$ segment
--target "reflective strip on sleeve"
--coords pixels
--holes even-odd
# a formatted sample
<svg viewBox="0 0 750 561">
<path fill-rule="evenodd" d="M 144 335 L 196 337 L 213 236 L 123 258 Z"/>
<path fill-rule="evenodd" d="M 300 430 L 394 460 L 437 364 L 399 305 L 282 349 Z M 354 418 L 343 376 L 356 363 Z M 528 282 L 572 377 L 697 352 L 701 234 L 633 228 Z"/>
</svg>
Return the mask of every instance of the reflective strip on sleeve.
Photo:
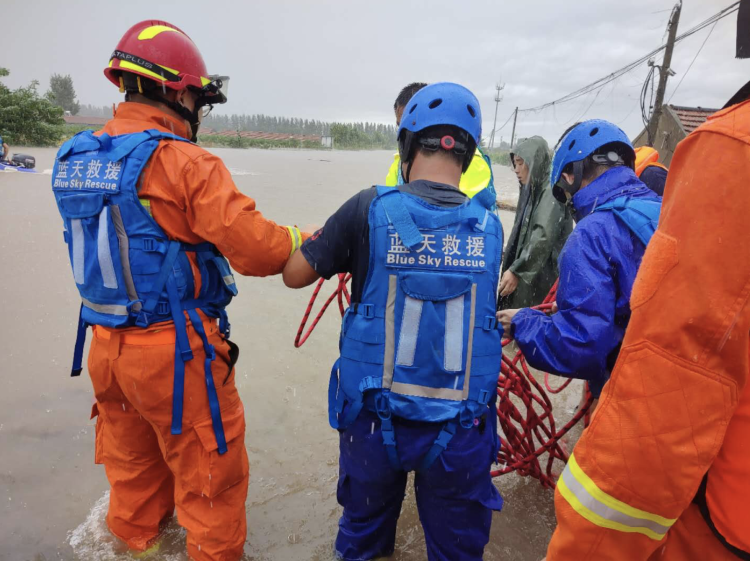
<svg viewBox="0 0 750 561">
<path fill-rule="evenodd" d="M 73 267 L 74 279 L 77 284 L 84 284 L 85 280 L 84 269 L 85 244 L 83 231 L 81 221 L 80 219 L 71 219 L 71 238 L 73 262 Z"/>
<path fill-rule="evenodd" d="M 573 454 L 570 459 L 563 473 L 558 482 L 557 487 L 563 497 L 577 513 L 595 525 L 606 528 L 628 533 L 640 533 L 650 538 L 658 541 L 662 540 L 676 519 L 669 519 L 632 507 L 605 493 L 584 473 L 576 461 Z"/>
<path fill-rule="evenodd" d="M 286 226 L 287 229 L 290 235 L 292 246 L 290 253 L 290 256 L 299 249 L 301 245 L 302 241 L 302 237 L 299 229 L 295 226 Z"/>
<path fill-rule="evenodd" d="M 97 253 L 104 286 L 111 289 L 118 289 L 118 284 L 114 269 L 109 239 L 109 231 L 108 208 L 106 205 L 102 210 L 99 216 L 99 221 L 97 241 Z"/>
<path fill-rule="evenodd" d="M 445 301 L 445 325 L 444 348 L 444 369 L 449 372 L 459 372 L 463 370 L 463 356 L 464 346 L 463 342 L 464 334 L 464 295 Z"/>
<path fill-rule="evenodd" d="M 423 301 L 406 296 L 405 299 L 396 360 L 396 364 L 402 366 L 413 366 L 423 305 Z"/>
</svg>

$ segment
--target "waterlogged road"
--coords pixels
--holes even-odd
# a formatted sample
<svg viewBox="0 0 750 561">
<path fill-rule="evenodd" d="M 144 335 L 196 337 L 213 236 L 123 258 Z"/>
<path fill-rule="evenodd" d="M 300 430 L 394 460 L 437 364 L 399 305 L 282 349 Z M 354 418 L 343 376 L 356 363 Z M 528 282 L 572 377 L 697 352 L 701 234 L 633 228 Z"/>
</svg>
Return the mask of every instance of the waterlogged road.
<svg viewBox="0 0 750 561">
<path fill-rule="evenodd" d="M 103 468 L 94 464 L 94 422 L 89 420 L 93 394 L 87 377 L 68 378 L 79 303 L 63 242 L 61 223 L 50 190 L 50 176 L 0 172 L 0 299 L 5 319 L 0 338 L 3 389 L 0 403 L 0 561 L 45 561 L 54 560 L 117 561 L 131 559 L 106 531 L 107 484 Z M 326 407 L 327 379 L 337 350 L 338 316 L 332 310 L 302 350 L 294 350 L 292 341 L 311 291 L 289 291 L 278 278 L 259 279 L 237 278 L 240 294 L 230 308 L 234 340 L 242 347 L 236 381 L 247 411 L 246 443 L 252 464 L 247 513 L 249 531 L 245 559 L 263 561 L 330 560 L 340 511 L 335 495 L 337 472 L 337 433 L 328 427 Z M 263 213 L 280 223 L 321 224 L 350 194 L 382 180 L 393 156 L 390 152 L 261 151 L 216 149 L 231 169 L 239 189 L 255 198 Z M 510 475 L 496 481 L 507 503 L 503 512 L 494 515 L 491 541 L 484 556 L 486 560 L 536 561 L 542 557 L 554 525 L 552 495 L 533 480 Z M 413 496 L 410 490 L 400 520 L 395 561 L 417 561 L 427 558 Z M 184 560 L 184 533 L 173 523 L 161 551 L 151 559 Z M 512 200 L 517 186 L 508 169 L 494 168 L 501 197 Z M 567 419 L 581 390 L 575 386 L 560 398 L 560 415 Z M 30 149 L 41 171 L 52 168 L 53 151 Z M 507 234 L 513 219 L 512 213 L 502 215 Z"/>
</svg>

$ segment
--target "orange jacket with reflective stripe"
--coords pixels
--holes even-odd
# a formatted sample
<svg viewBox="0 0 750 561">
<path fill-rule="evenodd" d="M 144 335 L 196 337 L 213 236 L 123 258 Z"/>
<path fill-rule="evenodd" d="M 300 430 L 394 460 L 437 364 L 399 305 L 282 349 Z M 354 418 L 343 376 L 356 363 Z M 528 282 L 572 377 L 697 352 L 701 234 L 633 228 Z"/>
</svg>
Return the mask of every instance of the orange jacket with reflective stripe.
<svg viewBox="0 0 750 561">
<path fill-rule="evenodd" d="M 747 386 L 750 358 L 750 229 L 747 224 L 750 202 L 750 100 L 718 113 L 679 144 L 672 163 L 658 230 L 648 246 L 631 297 L 632 314 L 617 365 L 604 390 L 592 422 L 580 439 L 557 487 L 555 498 L 558 525 L 549 547 L 547 561 L 646 559 L 663 544 L 663 536 L 691 503 L 706 472 L 708 476 L 707 500 L 713 522 L 730 544 L 750 552 L 750 443 L 750 390 Z"/>
<path fill-rule="evenodd" d="M 139 188 L 139 198 L 148 206 L 153 217 L 170 238 L 195 245 L 205 241 L 212 242 L 229 261 L 234 270 L 244 275 L 263 276 L 281 273 L 293 249 L 298 248 L 302 240 L 297 229 L 281 226 L 267 219 L 257 210 L 253 199 L 239 192 L 222 160 L 193 143 L 161 142 L 144 169 Z M 167 115 L 156 108 L 141 103 L 123 102 L 117 108 L 114 118 L 107 122 L 102 131 L 114 136 L 154 129 L 173 133 L 186 138 L 190 137 L 184 122 Z M 191 258 L 196 285 L 201 277 Z"/>
<path fill-rule="evenodd" d="M 230 262 L 234 270 L 244 275 L 261 276 L 281 273 L 291 252 L 293 243 L 289 230 L 267 219 L 257 210 L 253 199 L 239 192 L 234 183 L 229 172 L 221 160 L 197 145 L 162 142 L 153 155 L 144 171 L 138 198 L 149 200 L 152 216 L 171 238 L 192 244 L 207 241 L 213 243 Z M 144 104 L 124 102 L 118 106 L 114 118 L 105 125 L 103 131 L 111 135 L 139 132 L 153 128 L 189 138 L 185 124 L 153 107 Z"/>
</svg>

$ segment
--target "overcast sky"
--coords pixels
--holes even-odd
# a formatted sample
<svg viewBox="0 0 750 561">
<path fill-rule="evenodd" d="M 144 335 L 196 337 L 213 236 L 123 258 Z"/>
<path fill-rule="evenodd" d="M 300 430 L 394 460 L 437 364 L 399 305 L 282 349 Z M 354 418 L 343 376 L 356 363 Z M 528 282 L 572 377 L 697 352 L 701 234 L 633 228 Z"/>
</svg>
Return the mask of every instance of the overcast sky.
<svg viewBox="0 0 750 561">
<path fill-rule="evenodd" d="M 334 120 L 392 121 L 392 102 L 402 86 L 411 81 L 456 81 L 472 89 L 482 104 L 486 137 L 492 128 L 495 83 L 501 79 L 506 85 L 498 115 L 498 126 L 505 122 L 515 106 L 532 107 L 556 99 L 631 62 L 661 44 L 674 0 L 569 0 L 528 0 L 509 2 L 502 0 L 259 0 L 241 1 L 67 0 L 2 0 L 3 29 L 0 35 L 0 65 L 12 70 L 5 83 L 14 88 L 37 79 L 46 91 L 51 73 L 71 74 L 81 103 L 101 105 L 118 101 L 121 95 L 101 74 L 120 36 L 133 24 L 144 19 L 164 19 L 184 29 L 200 47 L 211 73 L 231 75 L 230 102 L 219 111 Z M 595 100 L 594 94 L 544 112 L 520 114 L 517 132 L 520 136 L 540 134 L 553 142 L 573 119 L 600 117 L 615 121 L 633 137 L 642 129 L 638 99 L 647 69 L 645 65 L 604 88 Z M 750 76 L 750 61 L 734 60 L 736 13 L 720 21 L 671 102 L 678 105 L 720 107 Z M 709 28 L 677 44 L 672 66 L 676 73 L 667 92 L 668 100 L 708 34 Z M 730 4 L 733 0 L 685 0 L 680 23 L 681 33 Z M 499 134 L 509 139 L 510 123 Z"/>
</svg>

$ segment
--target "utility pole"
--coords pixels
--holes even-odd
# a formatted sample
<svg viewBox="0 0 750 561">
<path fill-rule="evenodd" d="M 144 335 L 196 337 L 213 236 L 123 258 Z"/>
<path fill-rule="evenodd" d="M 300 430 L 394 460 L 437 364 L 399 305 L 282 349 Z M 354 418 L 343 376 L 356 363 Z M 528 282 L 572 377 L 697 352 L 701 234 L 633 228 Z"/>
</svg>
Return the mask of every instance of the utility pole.
<svg viewBox="0 0 750 561">
<path fill-rule="evenodd" d="M 496 85 L 496 95 L 494 99 L 496 103 L 495 112 L 493 123 L 493 129 L 490 138 L 489 142 L 488 147 L 491 151 L 494 145 L 495 131 L 497 123 L 497 116 L 499 104 L 504 98 L 499 93 L 504 89 L 505 85 L 499 82 Z"/>
<path fill-rule="evenodd" d="M 514 145 L 515 135 L 516 125 L 518 113 L 518 107 L 516 107 L 514 112 L 514 116 L 512 132 L 511 140 L 510 145 L 510 149 L 512 150 Z"/>
<path fill-rule="evenodd" d="M 654 109 L 648 127 L 648 145 L 652 146 L 656 139 L 657 130 L 662 112 L 662 105 L 664 100 L 668 77 L 675 74 L 670 68 L 675 41 L 682 5 L 682 0 L 679 0 L 672 12 L 668 25 L 668 38 L 663 61 L 661 67 L 659 67 L 660 72 L 659 83 L 656 95 Z"/>
</svg>

